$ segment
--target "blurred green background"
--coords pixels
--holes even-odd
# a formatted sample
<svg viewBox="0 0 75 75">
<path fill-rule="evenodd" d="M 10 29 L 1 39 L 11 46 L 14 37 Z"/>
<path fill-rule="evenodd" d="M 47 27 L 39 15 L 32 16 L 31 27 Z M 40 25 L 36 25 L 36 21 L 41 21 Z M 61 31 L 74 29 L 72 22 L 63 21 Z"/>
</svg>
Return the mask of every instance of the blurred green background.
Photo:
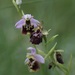
<svg viewBox="0 0 75 75">
<path fill-rule="evenodd" d="M 57 47 L 59 49 L 63 49 L 64 51 L 63 56 L 66 67 L 68 62 L 69 62 L 70 56 L 72 53 L 73 57 L 72 64 L 71 68 L 70 75 L 74 75 L 75 73 L 75 0 L 23 0 L 22 8 L 26 14 L 27 13 L 32 14 L 34 17 L 40 21 L 43 21 L 43 24 L 44 28 L 48 30 L 50 28 L 52 29 L 50 33 L 48 38 L 56 34 L 59 34 L 59 36 L 54 40 L 58 42 Z M 49 70 L 45 68 L 47 68 L 47 66 L 44 66 L 41 70 L 36 73 L 30 73 L 26 65 L 24 65 L 24 61 L 26 57 L 26 48 L 33 45 L 29 44 L 29 40 L 26 40 L 29 38 L 25 35 L 22 35 L 20 30 L 19 30 L 15 28 L 15 24 L 20 18 L 20 17 L 15 8 L 13 4 L 12 5 L 12 0 L 0 0 L 0 75 L 39 75 L 64 75 L 62 71 L 58 69 L 53 69 Z M 39 46 L 37 46 L 41 49 L 47 51 L 44 48 L 42 44 Z M 47 48 L 50 49 L 50 47 Z M 52 48 L 52 45 L 51 46 Z"/>
</svg>

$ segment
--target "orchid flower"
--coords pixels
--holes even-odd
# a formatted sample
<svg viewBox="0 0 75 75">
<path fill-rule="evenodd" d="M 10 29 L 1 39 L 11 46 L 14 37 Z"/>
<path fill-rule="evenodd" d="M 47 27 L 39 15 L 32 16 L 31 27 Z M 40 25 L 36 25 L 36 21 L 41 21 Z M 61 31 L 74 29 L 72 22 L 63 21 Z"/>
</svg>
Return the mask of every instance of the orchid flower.
<svg viewBox="0 0 75 75">
<path fill-rule="evenodd" d="M 36 26 L 37 28 L 40 23 L 39 21 L 33 18 L 34 17 L 30 15 L 32 14 L 27 14 L 21 17 L 23 18 L 21 19 L 15 24 L 16 28 L 22 28 L 22 26 L 25 26 L 27 21 L 30 21 L 32 27 L 33 24 L 34 28 L 35 28 Z"/>
<path fill-rule="evenodd" d="M 16 28 L 21 28 L 22 29 L 22 33 L 25 34 L 28 32 L 32 33 L 33 31 L 34 33 L 34 28 L 37 28 L 40 24 L 40 22 L 38 20 L 34 19 L 32 15 L 30 14 L 26 14 L 22 16 L 22 19 L 21 19 L 15 24 Z"/>
<path fill-rule="evenodd" d="M 36 49 L 32 47 L 30 47 L 27 49 L 31 51 L 31 53 L 27 53 L 27 57 L 25 61 L 25 64 L 27 64 L 29 68 L 30 72 L 34 72 L 40 69 L 40 63 L 44 64 L 45 62 L 44 58 L 39 54 L 36 54 Z"/>
</svg>

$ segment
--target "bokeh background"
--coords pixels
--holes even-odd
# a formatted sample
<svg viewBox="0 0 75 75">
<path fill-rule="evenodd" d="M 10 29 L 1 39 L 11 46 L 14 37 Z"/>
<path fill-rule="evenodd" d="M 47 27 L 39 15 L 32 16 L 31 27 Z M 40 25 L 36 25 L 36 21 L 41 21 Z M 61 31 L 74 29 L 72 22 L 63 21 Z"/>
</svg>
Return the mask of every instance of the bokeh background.
<svg viewBox="0 0 75 75">
<path fill-rule="evenodd" d="M 59 49 L 63 49 L 64 51 L 63 56 L 66 67 L 68 67 L 67 64 L 69 61 L 71 53 L 73 56 L 71 67 L 70 75 L 74 75 L 75 73 L 75 0 L 23 0 L 22 8 L 26 14 L 27 13 L 32 14 L 34 17 L 40 21 L 44 22 L 43 23 L 44 28 L 48 30 L 50 28 L 52 29 L 49 34 L 48 38 L 56 34 L 58 34 L 60 35 L 54 40 L 58 42 L 57 47 Z M 31 73 L 29 72 L 27 67 L 24 63 L 24 61 L 26 57 L 26 48 L 30 46 L 32 46 L 29 42 L 28 37 L 26 35 L 22 35 L 20 30 L 16 29 L 15 27 L 15 23 L 21 18 L 15 8 L 12 3 L 12 0 L 0 0 L 0 75 L 39 75 L 64 75 L 62 71 L 58 69 L 50 69 L 52 70 L 47 69 L 47 66 L 44 66 L 39 72 L 35 73 Z M 49 52 L 44 49 L 44 47 L 42 44 L 39 46 L 37 46 L 41 49 L 47 51 L 45 52 Z M 54 46 L 50 44 L 48 48 L 49 50 L 51 45 L 51 47 Z"/>
</svg>

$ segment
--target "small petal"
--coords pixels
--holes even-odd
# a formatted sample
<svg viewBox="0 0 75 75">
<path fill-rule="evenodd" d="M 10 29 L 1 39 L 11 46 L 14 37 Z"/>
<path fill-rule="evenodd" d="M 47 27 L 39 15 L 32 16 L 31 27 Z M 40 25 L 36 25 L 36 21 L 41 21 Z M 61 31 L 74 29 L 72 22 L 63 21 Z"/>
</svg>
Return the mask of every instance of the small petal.
<svg viewBox="0 0 75 75">
<path fill-rule="evenodd" d="M 32 53 L 27 53 L 26 57 L 29 58 L 34 58 Z"/>
<path fill-rule="evenodd" d="M 29 59 L 28 58 L 23 62 L 26 64 L 28 64 L 29 63 Z"/>
<path fill-rule="evenodd" d="M 34 25 L 34 28 L 39 27 L 37 26 L 41 23 L 39 21 L 33 18 L 31 18 L 30 22 L 31 20 L 31 25 Z"/>
<path fill-rule="evenodd" d="M 36 54 L 36 49 L 32 47 L 30 47 L 27 49 L 31 51 L 31 54 Z"/>
<path fill-rule="evenodd" d="M 25 21 L 26 20 L 22 19 L 20 20 L 15 24 L 16 28 L 22 28 L 23 25 L 25 25 Z"/>
<path fill-rule="evenodd" d="M 44 58 L 40 55 L 39 54 L 35 54 L 34 57 L 36 60 L 37 61 L 40 63 L 45 63 L 45 62 Z"/>
</svg>

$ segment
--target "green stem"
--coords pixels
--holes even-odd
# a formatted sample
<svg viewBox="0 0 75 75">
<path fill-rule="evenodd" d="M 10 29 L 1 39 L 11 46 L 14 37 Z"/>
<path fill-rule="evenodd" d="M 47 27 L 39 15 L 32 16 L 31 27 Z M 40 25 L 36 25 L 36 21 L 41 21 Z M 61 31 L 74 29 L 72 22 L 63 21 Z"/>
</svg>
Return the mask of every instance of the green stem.
<svg viewBox="0 0 75 75">
<path fill-rule="evenodd" d="M 48 53 L 45 57 L 45 59 L 53 53 L 57 44 L 56 42 L 55 45 L 50 49 Z"/>
<path fill-rule="evenodd" d="M 21 11 L 19 7 L 16 3 L 15 0 L 12 0 L 13 3 L 18 12 L 21 17 L 24 15 L 22 14 L 23 10 Z"/>
<path fill-rule="evenodd" d="M 69 75 L 70 71 L 71 71 L 72 61 L 72 54 L 71 54 L 69 63 L 68 64 L 68 73 L 65 75 Z"/>
<path fill-rule="evenodd" d="M 63 71 L 65 75 L 67 75 L 68 71 L 68 69 L 63 65 L 57 62 L 56 65 Z"/>
</svg>

